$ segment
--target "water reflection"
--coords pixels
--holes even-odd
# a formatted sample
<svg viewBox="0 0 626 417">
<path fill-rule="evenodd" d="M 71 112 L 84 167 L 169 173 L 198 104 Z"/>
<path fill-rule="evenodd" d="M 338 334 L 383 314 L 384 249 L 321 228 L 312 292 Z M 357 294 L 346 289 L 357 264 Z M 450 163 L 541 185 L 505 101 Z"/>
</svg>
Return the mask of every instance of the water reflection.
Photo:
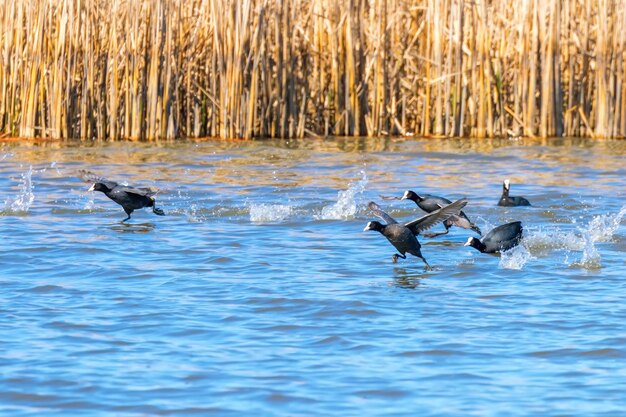
<svg viewBox="0 0 626 417">
<path fill-rule="evenodd" d="M 424 284 L 423 283 L 422 280 L 429 277 L 429 274 L 423 271 L 421 272 L 415 269 L 408 269 L 400 267 L 394 267 L 393 270 L 394 275 L 394 279 L 391 283 L 391 285 L 401 288 L 408 289 L 415 289 Z"/>
<path fill-rule="evenodd" d="M 124 233 L 148 233 L 152 231 L 157 226 L 153 223 L 132 223 L 129 221 L 125 222 L 116 223 L 109 226 L 111 230 Z"/>
</svg>

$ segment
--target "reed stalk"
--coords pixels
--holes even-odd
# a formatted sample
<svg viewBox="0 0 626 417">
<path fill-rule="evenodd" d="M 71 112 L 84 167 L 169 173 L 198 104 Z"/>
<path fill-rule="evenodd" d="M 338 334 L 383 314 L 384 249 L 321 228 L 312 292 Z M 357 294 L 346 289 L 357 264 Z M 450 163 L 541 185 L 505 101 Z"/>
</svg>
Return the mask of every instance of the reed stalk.
<svg viewBox="0 0 626 417">
<path fill-rule="evenodd" d="M 59 138 L 149 140 L 163 138 L 214 136 L 228 138 L 409 135 L 438 136 L 564 136 L 626 137 L 626 0 L 505 0 L 497 2 L 458 0 L 175 0 L 0 0 L 0 135 Z"/>
</svg>

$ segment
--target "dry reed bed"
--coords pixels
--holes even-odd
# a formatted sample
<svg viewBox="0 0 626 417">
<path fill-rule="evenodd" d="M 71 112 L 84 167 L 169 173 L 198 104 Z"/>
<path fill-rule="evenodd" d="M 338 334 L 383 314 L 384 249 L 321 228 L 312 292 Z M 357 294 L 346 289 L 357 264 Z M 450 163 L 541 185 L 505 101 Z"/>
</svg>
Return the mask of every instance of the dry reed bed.
<svg viewBox="0 0 626 417">
<path fill-rule="evenodd" d="M 500 1 L 416 0 L 5 0 L 0 3 L 0 134 L 27 137 L 119 138 L 232 137 L 303 137 L 308 135 L 371 136 L 390 134 L 434 136 L 569 136 L 626 137 L 626 0 L 504 0 Z"/>
</svg>

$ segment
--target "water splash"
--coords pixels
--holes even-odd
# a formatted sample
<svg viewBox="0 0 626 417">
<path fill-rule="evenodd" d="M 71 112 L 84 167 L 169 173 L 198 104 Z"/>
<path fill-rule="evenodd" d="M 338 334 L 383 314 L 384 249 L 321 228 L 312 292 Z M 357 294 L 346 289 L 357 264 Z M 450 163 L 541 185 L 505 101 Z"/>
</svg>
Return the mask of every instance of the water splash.
<svg viewBox="0 0 626 417">
<path fill-rule="evenodd" d="M 619 212 L 615 214 L 607 214 L 594 216 L 586 228 L 580 228 L 581 236 L 580 240 L 582 253 L 580 260 L 572 262 L 569 266 L 578 267 L 582 267 L 588 269 L 596 269 L 601 268 L 601 257 L 599 252 L 595 245 L 596 242 L 606 242 L 611 241 L 626 214 L 626 206 L 622 206 Z"/>
<path fill-rule="evenodd" d="M 2 161 L 8 158 L 10 158 L 15 155 L 12 153 L 6 153 L 0 156 L 0 161 Z"/>
<path fill-rule="evenodd" d="M 293 213 L 293 208 L 287 205 L 273 204 L 254 204 L 249 207 L 250 221 L 256 223 L 277 222 L 282 221 L 289 217 Z"/>
<path fill-rule="evenodd" d="M 526 247 L 522 244 L 502 253 L 500 258 L 499 267 L 504 269 L 508 269 L 521 270 L 526 264 L 529 260 L 535 259 Z"/>
<path fill-rule="evenodd" d="M 179 213 L 187 216 L 187 220 L 191 223 L 200 223 L 204 221 L 204 216 L 200 213 L 200 209 L 196 203 L 191 203 L 188 208 L 183 210 L 177 209 L 172 210 L 172 212 Z"/>
<path fill-rule="evenodd" d="M 187 190 L 180 188 L 175 190 L 171 193 L 168 193 L 160 197 L 161 204 L 170 208 L 166 211 L 171 215 L 178 215 L 185 216 L 190 223 L 199 223 L 204 222 L 207 218 L 208 209 L 203 209 Z M 188 169 L 183 171 L 186 176 L 189 172 Z"/>
<path fill-rule="evenodd" d="M 95 209 L 96 207 L 95 201 L 94 201 L 93 197 L 89 197 L 89 201 L 88 199 L 83 207 L 83 210 L 87 210 L 90 211 Z"/>
<path fill-rule="evenodd" d="M 364 170 L 360 171 L 361 179 L 353 183 L 350 183 L 347 190 L 339 191 L 337 201 L 335 204 L 323 208 L 320 215 L 314 217 L 319 220 L 335 220 L 352 218 L 357 213 L 357 196 L 363 193 L 368 182 L 368 178 Z"/>
<path fill-rule="evenodd" d="M 546 229 L 542 228 L 531 230 L 524 229 L 524 242 L 527 248 L 532 252 L 539 252 L 556 249 L 561 249 L 579 251 L 584 250 L 584 242 L 581 236 L 576 234 L 574 231 L 565 231 L 558 228 L 551 227 Z"/>
<path fill-rule="evenodd" d="M 58 162 L 54 161 L 50 163 L 49 168 L 55 170 L 57 175 L 62 176 L 63 174 L 59 168 L 58 169 L 57 163 Z"/>
<path fill-rule="evenodd" d="M 595 215 L 588 224 L 580 226 L 575 230 L 568 231 L 555 227 L 545 229 L 525 230 L 523 243 L 531 259 L 535 254 L 556 250 L 566 250 L 564 263 L 573 267 L 580 267 L 588 269 L 596 269 L 601 267 L 601 255 L 595 244 L 599 242 L 607 242 L 612 240 L 626 214 L 626 206 L 623 206 L 618 213 L 612 214 Z M 528 260 L 520 249 L 509 254 L 503 254 L 500 265 L 504 268 L 525 264 Z M 572 252 L 577 253 L 572 258 Z M 583 253 L 578 257 L 579 252 Z"/>
<path fill-rule="evenodd" d="M 21 177 L 19 192 L 15 198 L 10 198 L 5 201 L 3 211 L 11 213 L 27 213 L 34 200 L 35 196 L 33 191 L 34 187 L 32 183 L 32 176 L 33 170 L 31 165 L 28 170 L 20 175 Z"/>
<path fill-rule="evenodd" d="M 593 238 L 591 234 L 587 232 L 588 233 L 583 233 L 584 244 L 583 253 L 580 260 L 574 262 L 569 266 L 577 267 L 581 267 L 587 269 L 596 269 L 601 267 L 601 258 L 599 253 L 596 247 L 595 247 Z"/>
<path fill-rule="evenodd" d="M 610 241 L 620 225 L 622 220 L 626 214 L 626 205 L 624 205 L 617 214 L 613 215 L 609 214 L 595 216 L 589 224 L 587 230 L 590 237 L 593 242 L 605 242 Z"/>
<path fill-rule="evenodd" d="M 247 211 L 239 207 L 216 205 L 212 207 L 207 207 L 200 203 L 189 203 L 189 206 L 184 208 L 174 208 L 170 210 L 171 213 L 186 216 L 189 223 L 203 223 L 212 219 L 221 218 L 232 219 L 245 213 Z"/>
</svg>

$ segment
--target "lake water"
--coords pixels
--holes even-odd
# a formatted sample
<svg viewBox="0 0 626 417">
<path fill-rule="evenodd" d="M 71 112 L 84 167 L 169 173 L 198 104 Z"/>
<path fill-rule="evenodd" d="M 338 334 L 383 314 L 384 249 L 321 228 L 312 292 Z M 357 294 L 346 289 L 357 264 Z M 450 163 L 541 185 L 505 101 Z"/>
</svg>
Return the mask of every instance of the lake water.
<svg viewBox="0 0 626 417">
<path fill-rule="evenodd" d="M 0 415 L 13 416 L 115 415 L 120 416 L 250 416 L 447 416 L 601 416 L 624 415 L 626 405 L 626 141 L 573 140 L 449 140 L 341 139 L 324 141 L 125 143 L 107 144 L 0 142 Z M 406 190 L 471 200 L 464 212 L 485 231 L 506 221 L 521 220 L 526 230 L 522 245 L 499 258 L 462 245 L 473 232 L 453 227 L 448 235 L 430 239 L 421 236 L 422 252 L 435 270 L 428 272 L 416 257 L 392 263 L 393 248 L 380 233 L 361 231 L 372 216 L 365 204 L 373 199 L 398 219 L 410 219 L 424 214 L 410 201 L 383 201 L 378 195 L 400 196 Z M 161 217 L 144 208 L 125 224 L 123 209 L 72 175 L 80 168 L 132 185 L 160 187 L 157 203 L 168 215 Z M 504 178 L 511 179 L 511 195 L 526 196 L 533 207 L 496 207 Z"/>
</svg>

